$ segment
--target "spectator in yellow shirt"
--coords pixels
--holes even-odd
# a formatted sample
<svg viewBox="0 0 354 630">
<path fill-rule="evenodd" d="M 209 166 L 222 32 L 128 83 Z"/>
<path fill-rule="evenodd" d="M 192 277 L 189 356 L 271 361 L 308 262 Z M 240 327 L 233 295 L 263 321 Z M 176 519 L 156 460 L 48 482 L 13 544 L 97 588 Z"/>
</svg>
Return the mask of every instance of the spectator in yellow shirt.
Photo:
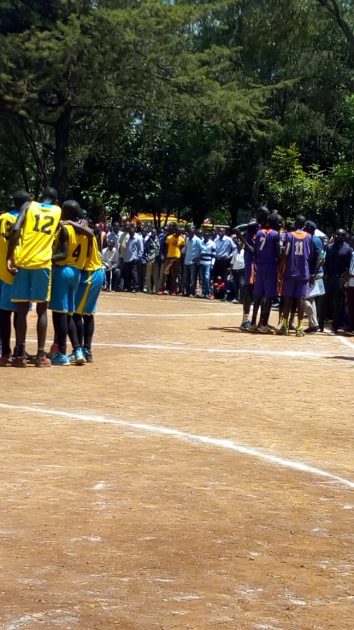
<svg viewBox="0 0 354 630">
<path fill-rule="evenodd" d="M 164 294 L 168 276 L 170 275 L 170 295 L 176 295 L 176 282 L 180 267 L 181 251 L 185 243 L 185 239 L 181 235 L 176 223 L 170 223 L 168 231 L 169 233 L 165 241 L 165 245 L 167 249 L 167 255 L 163 264 L 163 270 L 161 283 L 159 289 L 159 294 Z"/>
</svg>

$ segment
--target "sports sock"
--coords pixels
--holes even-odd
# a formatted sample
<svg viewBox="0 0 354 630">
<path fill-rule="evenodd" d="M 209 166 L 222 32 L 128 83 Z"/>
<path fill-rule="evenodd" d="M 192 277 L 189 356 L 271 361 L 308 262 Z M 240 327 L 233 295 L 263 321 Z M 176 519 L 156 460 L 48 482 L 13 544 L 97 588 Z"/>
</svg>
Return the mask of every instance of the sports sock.
<svg viewBox="0 0 354 630">
<path fill-rule="evenodd" d="M 68 330 L 67 317 L 67 313 L 61 313 L 53 311 L 53 323 L 55 331 L 55 337 L 59 346 L 60 353 L 66 354 L 66 342 Z"/>
<path fill-rule="evenodd" d="M 84 346 L 89 350 L 91 350 L 92 340 L 94 332 L 94 316 L 92 315 L 85 315 L 83 316 L 84 322 Z"/>
<path fill-rule="evenodd" d="M 76 328 L 78 341 L 80 346 L 84 345 L 83 344 L 84 330 L 84 326 L 83 322 L 82 317 L 81 315 L 74 313 L 73 318 Z"/>
<path fill-rule="evenodd" d="M 0 311 L 0 325 L 2 348 L 2 355 L 7 357 L 11 355 L 10 341 L 11 335 L 11 311 L 7 311 L 2 309 Z"/>
</svg>

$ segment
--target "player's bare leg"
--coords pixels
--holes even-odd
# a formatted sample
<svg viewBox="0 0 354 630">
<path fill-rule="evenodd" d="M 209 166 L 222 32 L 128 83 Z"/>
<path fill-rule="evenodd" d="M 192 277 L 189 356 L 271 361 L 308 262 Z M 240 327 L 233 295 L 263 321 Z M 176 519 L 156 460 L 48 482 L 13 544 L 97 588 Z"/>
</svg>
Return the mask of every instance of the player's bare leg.
<svg viewBox="0 0 354 630">
<path fill-rule="evenodd" d="M 283 312 L 282 318 L 280 322 L 280 326 L 277 332 L 277 334 L 282 335 L 288 335 L 289 333 L 289 319 L 291 308 L 292 300 L 293 299 L 288 297 L 284 297 Z"/>
<path fill-rule="evenodd" d="M 301 298 L 299 299 L 298 300 L 298 325 L 296 329 L 296 336 L 299 337 L 305 336 L 305 334 L 303 328 L 303 322 L 305 310 L 305 299 Z"/>
</svg>

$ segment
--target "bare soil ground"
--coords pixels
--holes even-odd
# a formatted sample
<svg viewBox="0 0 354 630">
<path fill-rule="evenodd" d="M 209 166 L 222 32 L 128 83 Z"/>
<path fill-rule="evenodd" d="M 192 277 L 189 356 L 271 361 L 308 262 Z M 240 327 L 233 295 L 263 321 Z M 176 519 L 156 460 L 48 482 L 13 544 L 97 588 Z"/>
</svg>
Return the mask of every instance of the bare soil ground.
<svg viewBox="0 0 354 630">
<path fill-rule="evenodd" d="M 240 333 L 241 306 L 191 299 L 114 294 L 101 296 L 97 317 L 93 364 L 80 367 L 17 370 L 9 368 L 0 371 L 1 400 L 0 485 L 1 510 L 0 533 L 0 628 L 6 630 L 38 630 L 43 628 L 147 630 L 198 629 L 354 629 L 353 531 L 354 509 L 353 409 L 354 343 L 323 334 L 304 339 L 255 336 Z M 30 315 L 29 338 L 34 338 L 35 317 Z"/>
</svg>

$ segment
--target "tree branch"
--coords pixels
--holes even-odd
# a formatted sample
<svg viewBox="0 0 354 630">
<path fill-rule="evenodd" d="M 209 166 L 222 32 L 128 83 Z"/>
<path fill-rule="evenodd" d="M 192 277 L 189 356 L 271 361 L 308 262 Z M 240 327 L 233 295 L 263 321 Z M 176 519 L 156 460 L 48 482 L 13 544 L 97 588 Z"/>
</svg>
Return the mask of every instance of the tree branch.
<svg viewBox="0 0 354 630">
<path fill-rule="evenodd" d="M 319 4 L 326 9 L 335 21 L 341 30 L 348 44 L 349 48 L 349 55 L 352 67 L 354 67 L 354 32 L 350 25 L 345 18 L 342 13 L 341 9 L 337 0 L 318 0 Z"/>
</svg>

